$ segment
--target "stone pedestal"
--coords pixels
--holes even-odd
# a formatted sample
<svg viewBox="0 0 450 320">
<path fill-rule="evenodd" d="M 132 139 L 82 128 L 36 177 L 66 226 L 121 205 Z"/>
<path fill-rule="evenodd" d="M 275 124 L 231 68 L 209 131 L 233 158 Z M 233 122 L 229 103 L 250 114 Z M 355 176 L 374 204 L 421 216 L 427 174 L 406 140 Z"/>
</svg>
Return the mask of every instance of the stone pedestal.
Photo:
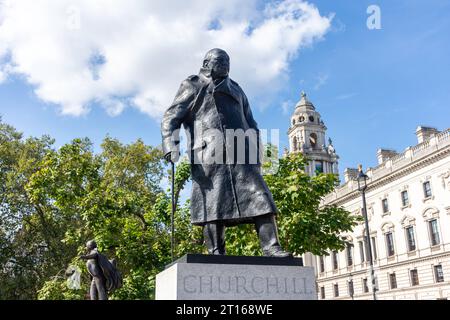
<svg viewBox="0 0 450 320">
<path fill-rule="evenodd" d="M 156 276 L 156 300 L 313 300 L 317 299 L 315 284 L 315 275 L 312 267 L 303 267 L 302 258 L 243 257 L 234 256 L 193 255 L 189 254 L 176 261 Z"/>
</svg>

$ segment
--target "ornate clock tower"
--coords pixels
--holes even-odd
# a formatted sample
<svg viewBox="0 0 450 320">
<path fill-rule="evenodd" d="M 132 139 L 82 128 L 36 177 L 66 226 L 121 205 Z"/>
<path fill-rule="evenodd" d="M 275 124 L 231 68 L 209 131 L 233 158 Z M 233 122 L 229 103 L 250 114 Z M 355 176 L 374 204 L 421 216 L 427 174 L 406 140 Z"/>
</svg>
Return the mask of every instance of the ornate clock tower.
<svg viewBox="0 0 450 320">
<path fill-rule="evenodd" d="M 300 100 L 296 105 L 293 115 L 291 117 L 291 123 L 288 132 L 290 149 L 289 147 L 289 152 L 300 152 L 309 160 L 309 164 L 305 169 L 308 174 L 312 176 L 318 172 L 339 174 L 338 167 L 338 157 L 330 139 L 326 143 L 326 132 L 327 128 L 321 118 L 320 114 L 316 111 L 314 106 L 307 98 L 306 94 L 302 91 Z"/>
</svg>

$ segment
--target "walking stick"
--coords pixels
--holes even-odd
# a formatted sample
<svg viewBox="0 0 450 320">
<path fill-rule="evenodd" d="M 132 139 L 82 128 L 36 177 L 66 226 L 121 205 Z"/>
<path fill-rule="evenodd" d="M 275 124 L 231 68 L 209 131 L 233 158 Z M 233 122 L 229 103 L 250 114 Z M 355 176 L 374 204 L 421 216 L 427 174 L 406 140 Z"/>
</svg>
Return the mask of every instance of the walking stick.
<svg viewBox="0 0 450 320">
<path fill-rule="evenodd" d="M 171 162 L 172 168 L 172 181 L 171 186 L 172 184 L 171 191 L 172 202 L 171 219 L 171 255 L 172 263 L 174 260 L 174 225 L 175 205 L 175 164 L 172 160 Z"/>
</svg>

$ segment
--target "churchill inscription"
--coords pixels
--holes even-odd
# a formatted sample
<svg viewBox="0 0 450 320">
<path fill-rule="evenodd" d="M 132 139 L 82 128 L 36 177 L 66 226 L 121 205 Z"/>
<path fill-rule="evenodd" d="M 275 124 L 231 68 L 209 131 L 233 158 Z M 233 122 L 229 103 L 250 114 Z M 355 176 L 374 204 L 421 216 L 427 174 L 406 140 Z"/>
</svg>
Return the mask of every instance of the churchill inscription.
<svg viewBox="0 0 450 320">
<path fill-rule="evenodd" d="M 266 295 L 283 293 L 284 294 L 312 294 L 315 293 L 307 288 L 307 279 L 294 277 L 290 278 L 284 277 L 263 277 L 257 276 L 253 277 L 235 276 L 220 276 L 216 277 L 212 276 L 202 276 L 190 274 L 183 278 L 183 288 L 184 292 L 189 294 L 198 293 L 217 294 L 215 293 L 226 294 L 232 293 L 243 294 L 259 294 Z"/>
<path fill-rule="evenodd" d="M 316 300 L 314 270 L 310 267 L 272 265 L 244 265 L 222 264 L 188 263 L 176 263 L 161 273 L 157 275 L 156 299 L 199 300 Z"/>
</svg>

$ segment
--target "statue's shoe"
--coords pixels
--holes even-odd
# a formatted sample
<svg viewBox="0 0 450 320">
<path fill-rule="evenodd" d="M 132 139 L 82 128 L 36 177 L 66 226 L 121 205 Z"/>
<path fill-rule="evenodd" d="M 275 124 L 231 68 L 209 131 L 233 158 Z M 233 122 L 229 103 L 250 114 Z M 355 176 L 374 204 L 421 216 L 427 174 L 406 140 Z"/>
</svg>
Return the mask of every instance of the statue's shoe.
<svg viewBox="0 0 450 320">
<path fill-rule="evenodd" d="M 291 258 L 293 257 L 292 253 L 285 251 L 280 247 L 278 246 L 274 246 L 267 250 L 263 250 L 264 256 L 272 257 L 287 258 Z"/>
</svg>

